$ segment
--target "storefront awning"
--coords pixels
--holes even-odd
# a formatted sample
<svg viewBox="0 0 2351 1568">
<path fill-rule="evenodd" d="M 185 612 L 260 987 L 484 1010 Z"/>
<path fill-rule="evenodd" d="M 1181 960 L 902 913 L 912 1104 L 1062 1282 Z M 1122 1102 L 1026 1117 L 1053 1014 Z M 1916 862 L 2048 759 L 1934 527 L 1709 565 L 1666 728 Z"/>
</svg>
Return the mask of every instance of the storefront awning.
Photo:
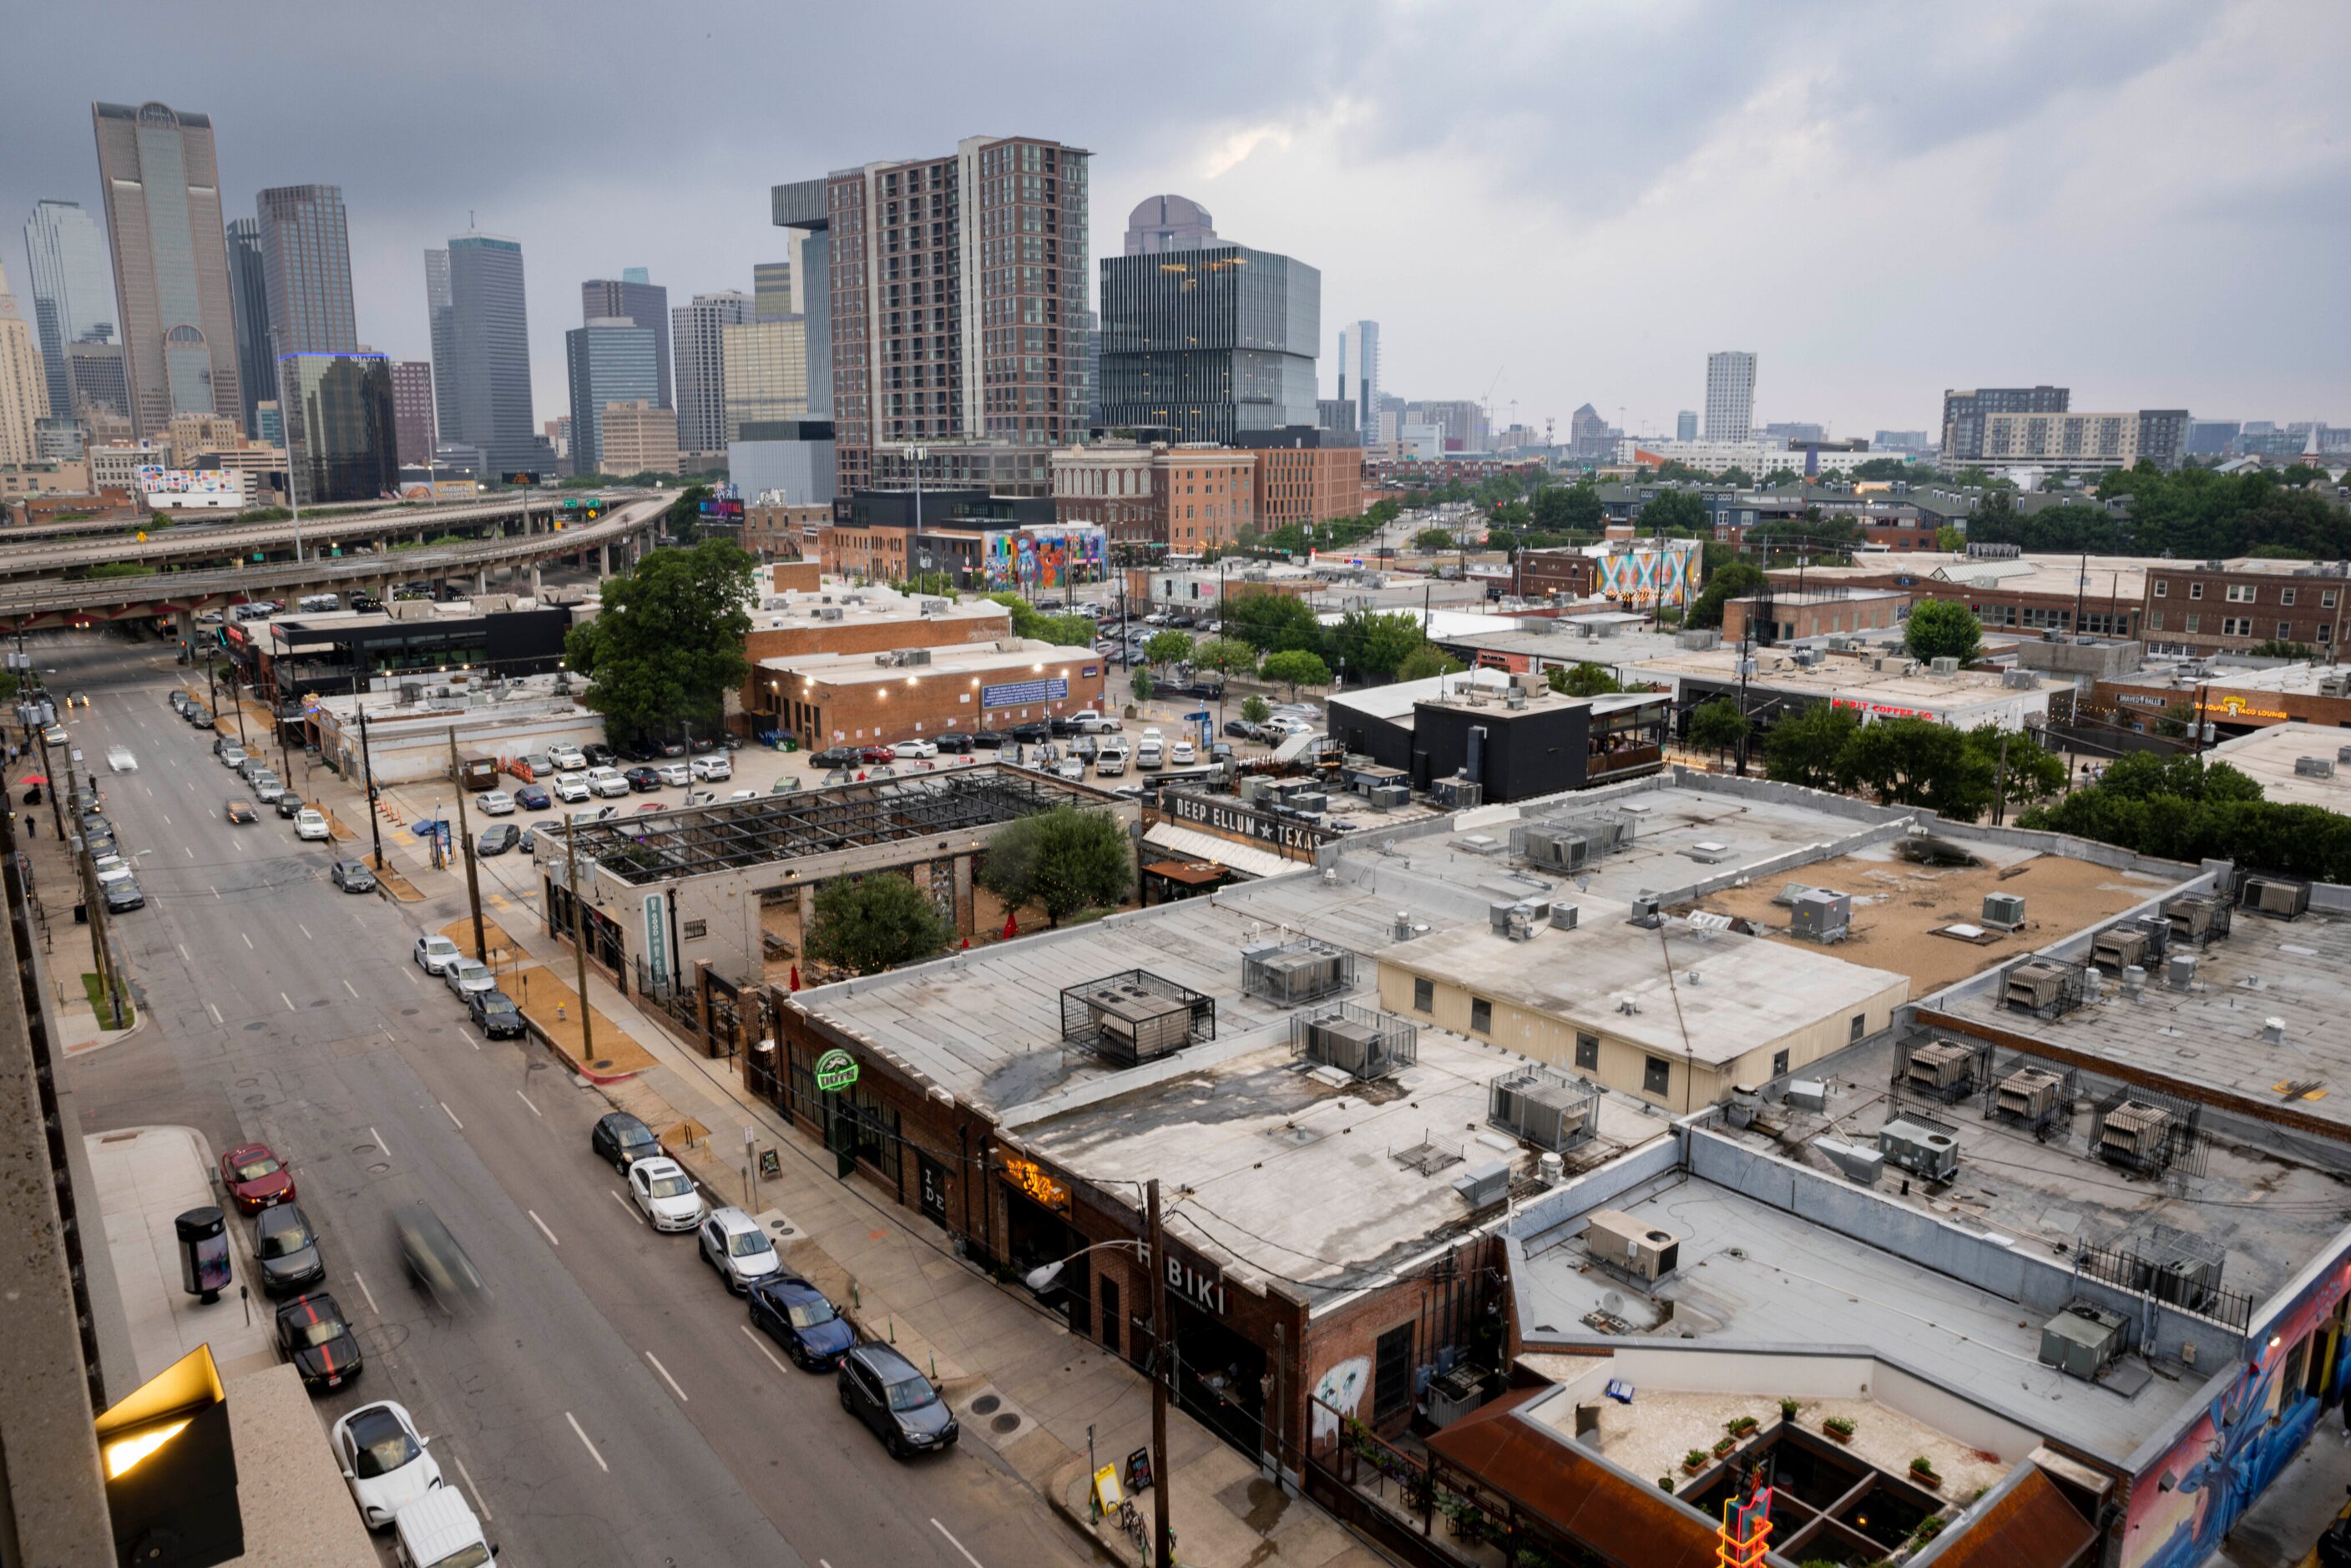
<svg viewBox="0 0 2351 1568">
<path fill-rule="evenodd" d="M 1148 846 L 1185 860 L 1216 862 L 1247 876 L 1260 878 L 1281 875 L 1305 868 L 1307 862 L 1289 858 L 1277 852 L 1201 831 L 1163 821 L 1148 830 L 1144 840 Z"/>
</svg>

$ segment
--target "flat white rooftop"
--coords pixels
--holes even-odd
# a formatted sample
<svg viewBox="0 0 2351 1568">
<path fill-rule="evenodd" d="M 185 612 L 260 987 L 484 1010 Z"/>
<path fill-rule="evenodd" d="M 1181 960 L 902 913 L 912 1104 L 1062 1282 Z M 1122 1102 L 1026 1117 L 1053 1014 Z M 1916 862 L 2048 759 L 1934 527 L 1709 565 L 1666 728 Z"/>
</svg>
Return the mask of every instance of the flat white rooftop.
<svg viewBox="0 0 2351 1568">
<path fill-rule="evenodd" d="M 2268 727 L 2224 742 L 2206 751 L 2207 760 L 2227 762 L 2262 784 L 2265 799 L 2273 801 L 2318 806 L 2339 813 L 2351 814 L 2351 728 L 2296 721 Z M 2297 763 L 2312 758 L 2332 767 L 2331 776 L 2297 772 Z"/>
<path fill-rule="evenodd" d="M 1024 672 L 1039 679 L 1076 676 L 1085 667 L 1102 668 L 1103 658 L 1090 649 L 1080 649 L 1032 640 L 1005 639 L 996 642 L 950 645 L 930 649 L 930 662 L 912 664 L 881 664 L 874 653 L 789 654 L 759 659 L 758 668 L 836 685 L 881 683 L 903 685 L 928 681 L 986 675 L 1013 676 Z"/>
</svg>

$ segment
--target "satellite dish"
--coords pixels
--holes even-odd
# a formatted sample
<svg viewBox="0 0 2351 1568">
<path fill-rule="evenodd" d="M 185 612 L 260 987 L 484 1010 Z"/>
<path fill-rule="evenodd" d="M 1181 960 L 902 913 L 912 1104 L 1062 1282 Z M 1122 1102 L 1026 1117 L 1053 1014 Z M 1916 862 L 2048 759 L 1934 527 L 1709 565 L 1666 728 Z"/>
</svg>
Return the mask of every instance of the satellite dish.
<svg viewBox="0 0 2351 1568">
<path fill-rule="evenodd" d="M 1624 1298 L 1620 1292 L 1610 1291 L 1604 1294 L 1602 1309 L 1612 1315 L 1619 1315 L 1625 1304 Z"/>
</svg>

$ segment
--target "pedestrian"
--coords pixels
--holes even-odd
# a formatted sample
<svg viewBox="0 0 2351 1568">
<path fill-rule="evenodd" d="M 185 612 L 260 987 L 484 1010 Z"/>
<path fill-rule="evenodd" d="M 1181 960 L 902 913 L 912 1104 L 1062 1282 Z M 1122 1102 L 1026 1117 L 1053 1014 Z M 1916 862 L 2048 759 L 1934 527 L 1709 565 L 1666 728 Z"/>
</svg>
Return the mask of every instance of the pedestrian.
<svg viewBox="0 0 2351 1568">
<path fill-rule="evenodd" d="M 37 838 L 37 815 L 28 814 L 25 819 L 28 840 Z"/>
</svg>

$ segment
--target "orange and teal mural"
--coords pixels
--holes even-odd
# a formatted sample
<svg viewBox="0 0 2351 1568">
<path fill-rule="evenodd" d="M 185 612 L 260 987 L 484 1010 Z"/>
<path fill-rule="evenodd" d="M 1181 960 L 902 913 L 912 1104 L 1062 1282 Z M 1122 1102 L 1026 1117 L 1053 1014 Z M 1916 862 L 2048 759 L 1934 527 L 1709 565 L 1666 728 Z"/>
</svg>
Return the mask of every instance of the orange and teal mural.
<svg viewBox="0 0 2351 1568">
<path fill-rule="evenodd" d="M 1648 607 L 1688 605 L 1692 598 L 1694 580 L 1702 547 L 1698 540 L 1670 539 L 1643 544 L 1629 551 L 1598 557 L 1598 592 L 1625 604 Z"/>
<path fill-rule="evenodd" d="M 983 538 L 979 570 L 988 591 L 1018 588 L 1046 590 L 1105 580 L 1107 570 L 1106 532 L 1096 526 L 1054 525 L 987 532 Z"/>
</svg>

